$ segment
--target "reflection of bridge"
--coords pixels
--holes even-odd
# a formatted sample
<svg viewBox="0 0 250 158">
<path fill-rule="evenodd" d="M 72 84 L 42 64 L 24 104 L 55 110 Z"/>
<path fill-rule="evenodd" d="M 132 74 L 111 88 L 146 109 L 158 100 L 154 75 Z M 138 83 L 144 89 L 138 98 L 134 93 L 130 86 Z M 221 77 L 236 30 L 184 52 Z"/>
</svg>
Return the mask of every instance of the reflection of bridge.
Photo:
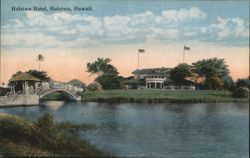
<svg viewBox="0 0 250 158">
<path fill-rule="evenodd" d="M 6 98 L 8 102 L 7 104 L 14 105 L 18 105 L 22 104 L 24 105 L 35 104 L 39 104 L 39 100 L 43 98 L 45 96 L 53 92 L 59 92 L 66 100 L 70 101 L 74 101 L 79 100 L 81 99 L 78 93 L 83 91 L 83 88 L 79 86 L 76 86 L 66 83 L 54 81 L 49 81 L 51 82 L 42 82 L 40 83 L 38 82 L 32 85 L 28 85 L 28 83 L 24 82 L 23 86 L 23 90 L 17 91 L 16 93 L 15 88 L 15 86 L 11 87 L 11 91 L 6 97 Z"/>
</svg>

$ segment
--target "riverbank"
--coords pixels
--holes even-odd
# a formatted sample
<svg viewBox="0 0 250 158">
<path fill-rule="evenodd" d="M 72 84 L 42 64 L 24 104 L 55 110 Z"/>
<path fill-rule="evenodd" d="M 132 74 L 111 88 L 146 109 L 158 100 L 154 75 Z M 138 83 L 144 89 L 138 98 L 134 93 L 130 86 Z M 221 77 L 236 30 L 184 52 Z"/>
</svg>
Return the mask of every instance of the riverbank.
<svg viewBox="0 0 250 158">
<path fill-rule="evenodd" d="M 17 116 L 6 114 L 0 114 L 0 155 L 6 157 L 12 156 L 25 157 L 58 157 L 62 156 L 71 157 L 79 156 L 96 157 L 103 157 L 108 155 L 91 144 L 85 140 L 79 138 L 78 133 L 79 128 L 83 130 L 94 128 L 92 125 L 82 124 L 82 125 L 67 123 L 54 123 L 52 115 L 45 115 L 37 121 L 31 121 Z"/>
<path fill-rule="evenodd" d="M 107 90 L 99 92 L 85 92 L 82 96 L 82 101 L 87 102 L 115 102 L 119 103 L 123 102 L 127 102 L 134 103 L 132 102 L 151 103 L 208 103 L 221 102 L 225 103 L 230 102 L 248 102 L 248 98 L 234 98 L 232 97 L 232 93 L 228 91 L 208 90 L 136 90 L 138 89 L 134 90 L 129 89 L 131 90 Z"/>
</svg>

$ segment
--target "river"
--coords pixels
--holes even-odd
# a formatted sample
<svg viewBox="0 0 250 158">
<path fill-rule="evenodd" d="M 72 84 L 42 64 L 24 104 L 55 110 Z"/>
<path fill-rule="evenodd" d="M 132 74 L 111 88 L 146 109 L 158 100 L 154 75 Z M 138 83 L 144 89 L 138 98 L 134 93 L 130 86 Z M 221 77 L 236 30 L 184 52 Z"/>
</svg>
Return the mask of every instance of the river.
<svg viewBox="0 0 250 158">
<path fill-rule="evenodd" d="M 118 156 L 154 157 L 158 156 L 163 157 L 231 157 L 244 158 L 248 157 L 249 137 L 249 105 L 240 103 L 218 103 L 186 104 L 143 104 L 137 103 L 133 104 L 129 103 L 116 104 L 98 103 L 83 103 L 79 102 L 73 103 L 66 103 L 58 101 L 43 102 L 41 106 L 23 107 L 0 108 L 0 113 L 8 113 L 35 119 L 47 112 L 53 114 L 56 121 L 68 121 L 76 123 L 92 123 L 97 125 L 97 129 L 85 132 L 81 132 L 80 136 L 88 140 L 99 148 Z"/>
</svg>

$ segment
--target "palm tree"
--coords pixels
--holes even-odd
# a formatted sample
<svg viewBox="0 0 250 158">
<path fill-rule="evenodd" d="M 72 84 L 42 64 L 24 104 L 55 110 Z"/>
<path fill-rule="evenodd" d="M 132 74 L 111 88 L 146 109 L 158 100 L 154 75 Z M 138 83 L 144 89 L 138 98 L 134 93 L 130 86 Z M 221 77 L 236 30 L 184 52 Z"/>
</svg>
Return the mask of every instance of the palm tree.
<svg viewBox="0 0 250 158">
<path fill-rule="evenodd" d="M 39 72 L 40 70 L 40 64 L 43 60 L 44 62 L 45 57 L 41 54 L 40 53 L 37 57 L 37 61 L 39 62 Z"/>
</svg>

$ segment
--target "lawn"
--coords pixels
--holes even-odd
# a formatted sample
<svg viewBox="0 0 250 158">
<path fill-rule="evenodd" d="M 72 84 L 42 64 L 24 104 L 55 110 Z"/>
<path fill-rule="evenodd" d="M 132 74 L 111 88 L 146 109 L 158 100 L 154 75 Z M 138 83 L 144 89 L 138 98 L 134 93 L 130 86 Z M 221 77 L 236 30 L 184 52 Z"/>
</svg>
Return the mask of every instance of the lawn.
<svg viewBox="0 0 250 158">
<path fill-rule="evenodd" d="M 83 93 L 82 97 L 82 101 L 106 102 L 146 102 L 151 103 L 172 102 L 188 102 L 186 103 L 195 102 L 247 102 L 248 100 L 247 98 L 243 99 L 235 98 L 232 97 L 232 93 L 228 91 L 208 90 L 135 90 L 129 89 L 131 90 L 106 90 L 99 92 L 87 92 Z"/>
</svg>

